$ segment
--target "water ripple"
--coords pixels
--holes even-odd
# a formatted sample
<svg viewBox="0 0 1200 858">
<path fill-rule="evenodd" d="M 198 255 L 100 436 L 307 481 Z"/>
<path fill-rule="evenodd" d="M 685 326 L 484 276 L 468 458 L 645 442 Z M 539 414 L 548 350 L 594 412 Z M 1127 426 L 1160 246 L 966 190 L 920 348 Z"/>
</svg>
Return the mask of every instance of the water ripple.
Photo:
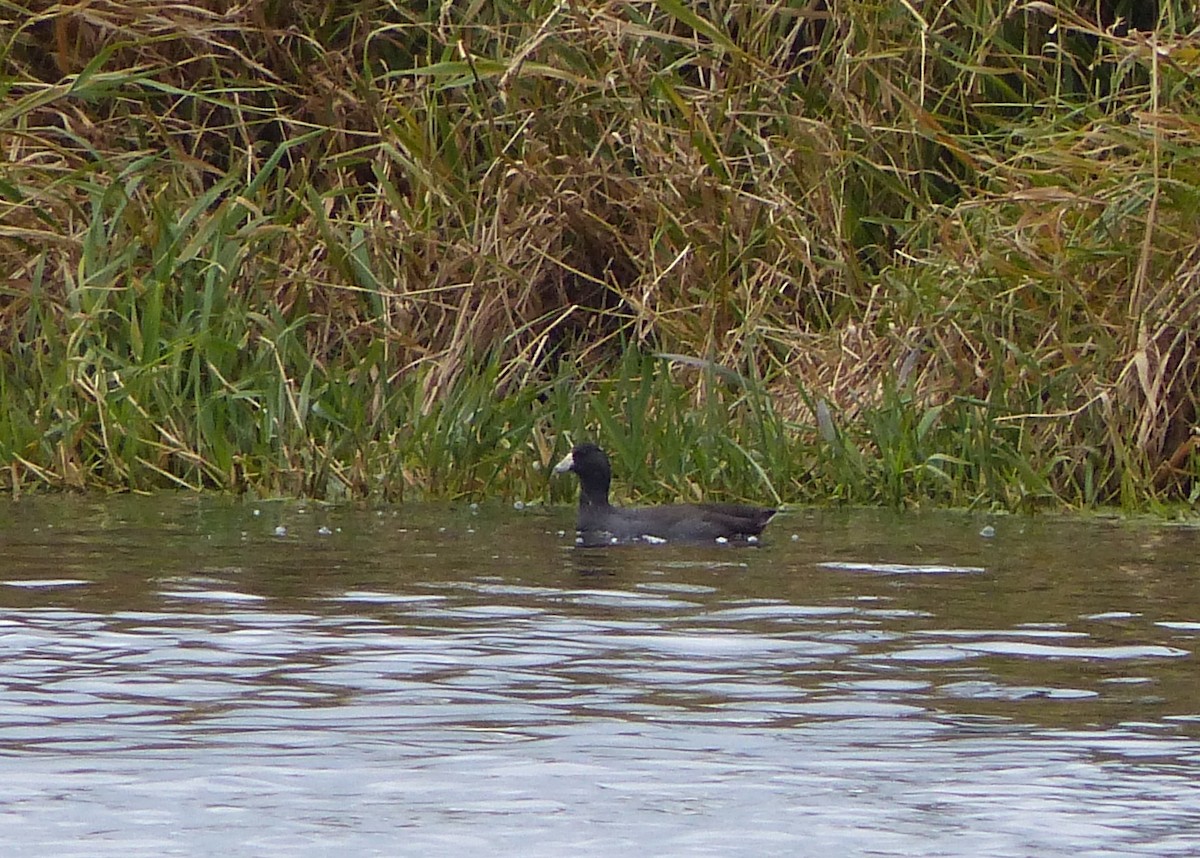
<svg viewBox="0 0 1200 858">
<path fill-rule="evenodd" d="M 1074 521 L 1025 546 L 1015 527 L 1002 553 L 976 539 L 979 523 L 960 518 L 816 527 L 802 545 L 769 543 L 736 559 L 695 549 L 579 555 L 536 516 L 408 508 L 387 517 L 355 510 L 321 510 L 332 536 L 317 537 L 313 510 L 220 508 L 158 503 L 143 509 L 132 500 L 66 519 L 83 529 L 72 537 L 55 527 L 53 547 L 23 551 L 0 591 L 0 834 L 12 854 L 131 857 L 172 854 L 433 855 L 611 856 L 640 852 L 688 855 L 1191 855 L 1200 852 L 1200 722 L 1195 703 L 1193 548 L 1186 530 L 1173 563 L 1165 561 L 1171 537 L 1129 539 L 1121 529 L 1081 539 Z M 277 527 L 295 535 L 282 540 L 242 538 Z M 26 521 L 0 534 L 9 543 L 34 531 Z M 924 558 L 917 564 L 877 563 L 875 556 Z M 812 552 L 850 560 L 814 566 Z"/>
</svg>

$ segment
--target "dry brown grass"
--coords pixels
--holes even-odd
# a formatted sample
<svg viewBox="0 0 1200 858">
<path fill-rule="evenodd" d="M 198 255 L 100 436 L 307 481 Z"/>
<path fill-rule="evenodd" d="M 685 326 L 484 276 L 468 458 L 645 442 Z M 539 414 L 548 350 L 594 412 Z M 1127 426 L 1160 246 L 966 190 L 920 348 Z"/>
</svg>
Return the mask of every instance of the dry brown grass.
<svg viewBox="0 0 1200 858">
<path fill-rule="evenodd" d="M 369 370 L 395 382 L 419 373 L 427 412 L 485 355 L 502 355 L 497 385 L 509 391 L 572 365 L 590 370 L 631 348 L 695 356 L 767 381 L 785 418 L 813 433 L 812 403 L 825 400 L 847 426 L 903 387 L 926 409 L 957 403 L 1026 429 L 1048 451 L 1083 449 L 1109 473 L 1097 499 L 1120 497 L 1125 472 L 1163 492 L 1191 492 L 1200 370 L 1196 357 L 1200 123 L 1195 11 L 1182 2 L 1160 2 L 1155 32 L 1133 29 L 1106 4 L 950 3 L 936 7 L 803 4 L 538 3 L 522 18 L 489 6 L 442 6 L 435 13 L 380 4 L 112 2 L 7 6 L 0 257 L 5 277 L 0 335 L 10 340 L 30 330 L 34 290 L 59 310 L 36 322 L 70 327 L 83 289 L 142 291 L 151 283 L 202 283 L 214 265 L 250 315 L 299 326 L 308 356 L 325 369 L 380 344 Z"/>
</svg>

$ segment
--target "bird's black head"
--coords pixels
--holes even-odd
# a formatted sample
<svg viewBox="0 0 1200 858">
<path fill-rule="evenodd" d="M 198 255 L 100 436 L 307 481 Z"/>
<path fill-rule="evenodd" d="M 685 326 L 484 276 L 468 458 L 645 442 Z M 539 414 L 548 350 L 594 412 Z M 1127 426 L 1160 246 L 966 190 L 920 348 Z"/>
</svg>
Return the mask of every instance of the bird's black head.
<svg viewBox="0 0 1200 858">
<path fill-rule="evenodd" d="M 555 473 L 575 472 L 579 478 L 581 487 L 581 503 L 607 505 L 609 488 L 611 480 L 611 467 L 607 456 L 596 444 L 586 443 L 575 446 L 554 468 Z"/>
</svg>

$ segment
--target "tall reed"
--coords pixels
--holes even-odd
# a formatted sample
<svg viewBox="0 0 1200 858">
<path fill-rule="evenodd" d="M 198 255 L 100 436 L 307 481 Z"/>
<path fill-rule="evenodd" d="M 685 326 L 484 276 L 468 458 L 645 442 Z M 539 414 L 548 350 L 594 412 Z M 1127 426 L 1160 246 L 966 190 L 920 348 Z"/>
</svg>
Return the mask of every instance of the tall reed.
<svg viewBox="0 0 1200 858">
<path fill-rule="evenodd" d="M 901 504 L 1129 506 L 1196 497 L 1200 255 L 1197 10 L 1180 0 L 1144 4 L 959 0 L 939 5 L 622 2 L 398 6 L 388 3 L 245 5 L 131 2 L 9 4 L 0 31 L 0 342 L 0 449 L 7 488 L 100 486 L 139 490 L 210 487 L 332 496 L 530 496 L 546 491 L 543 468 L 569 435 L 595 435 L 627 461 L 634 490 Z"/>
</svg>

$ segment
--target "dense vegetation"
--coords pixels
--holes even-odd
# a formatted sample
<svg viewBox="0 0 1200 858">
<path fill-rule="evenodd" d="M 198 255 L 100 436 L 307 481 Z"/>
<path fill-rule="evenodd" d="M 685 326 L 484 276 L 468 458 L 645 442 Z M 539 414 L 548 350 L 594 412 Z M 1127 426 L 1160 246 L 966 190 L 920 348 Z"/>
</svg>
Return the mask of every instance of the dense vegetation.
<svg viewBox="0 0 1200 858">
<path fill-rule="evenodd" d="M 260 1 L 15 3 L 0 3 L 0 455 L 3 487 L 219 488 L 336 497 L 545 497 L 546 466 L 570 438 L 591 437 L 613 450 L 623 482 L 637 493 L 1017 507 L 1194 501 L 1200 491 L 1196 426 L 1200 381 L 1200 25 L 1191 0 L 1010 0 L 742 2 L 329 3 Z"/>
</svg>

